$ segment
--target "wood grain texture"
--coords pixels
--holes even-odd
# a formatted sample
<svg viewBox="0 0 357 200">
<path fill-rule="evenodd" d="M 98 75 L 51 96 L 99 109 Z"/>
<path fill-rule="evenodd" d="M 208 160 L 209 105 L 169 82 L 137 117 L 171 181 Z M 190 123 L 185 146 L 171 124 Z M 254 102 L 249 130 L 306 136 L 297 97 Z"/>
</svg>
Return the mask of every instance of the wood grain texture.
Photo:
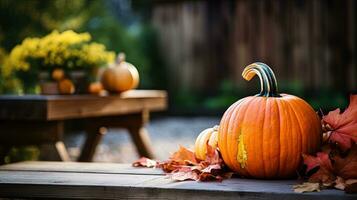
<svg viewBox="0 0 357 200">
<path fill-rule="evenodd" d="M 225 81 L 230 81 L 243 92 L 245 88 L 252 92 L 253 88 L 240 77 L 244 67 L 251 63 L 258 61 L 266 63 L 271 66 L 281 82 L 281 90 L 299 92 L 294 90 L 294 86 L 312 92 L 318 92 L 323 88 L 333 89 L 343 92 L 356 92 L 357 88 L 356 37 L 356 13 L 357 3 L 353 0 L 334 0 L 326 1 L 322 0 L 278 1 L 271 0 L 265 1 L 234 0 L 234 1 L 161 1 L 153 6 L 151 21 L 157 31 L 161 52 L 167 64 L 166 76 L 171 78 L 167 81 L 167 88 L 172 92 L 179 90 L 212 92 L 219 93 L 221 84 Z"/>
<path fill-rule="evenodd" d="M 27 171 L 58 172 L 67 172 L 90 173 L 104 173 L 109 174 L 113 173 L 118 174 L 137 174 L 158 175 L 165 175 L 161 169 L 141 168 L 134 168 L 129 164 L 100 163 L 80 162 L 67 162 L 63 165 L 65 163 L 60 162 L 36 161 L 28 161 L 0 166 L 0 171 Z"/>
<path fill-rule="evenodd" d="M 120 94 L 104 96 L 90 95 L 26 95 L 22 96 L 8 95 L 0 95 L 0 119 L 11 120 L 57 120 L 72 119 L 88 117 L 97 117 L 102 116 L 127 114 L 141 112 L 142 110 L 159 111 L 166 109 L 167 105 L 167 94 L 165 91 L 153 90 L 131 90 Z"/>
<path fill-rule="evenodd" d="M 172 181 L 162 174 L 156 174 L 155 169 L 148 169 L 143 173 L 143 168 L 133 168 L 128 165 L 118 164 L 86 163 L 29 162 L 9 165 L 0 167 L 0 197 L 22 198 L 26 197 L 35 198 L 75 198 L 88 199 L 92 198 L 107 199 L 218 199 L 315 199 L 356 199 L 357 195 L 344 194 L 344 191 L 330 190 L 324 190 L 319 193 L 297 194 L 292 191 L 291 186 L 298 182 L 295 180 L 274 180 L 270 181 L 266 180 L 239 179 L 235 178 L 219 182 L 197 182 L 193 181 L 179 182 Z M 154 170 L 154 174 L 149 172 Z"/>
</svg>

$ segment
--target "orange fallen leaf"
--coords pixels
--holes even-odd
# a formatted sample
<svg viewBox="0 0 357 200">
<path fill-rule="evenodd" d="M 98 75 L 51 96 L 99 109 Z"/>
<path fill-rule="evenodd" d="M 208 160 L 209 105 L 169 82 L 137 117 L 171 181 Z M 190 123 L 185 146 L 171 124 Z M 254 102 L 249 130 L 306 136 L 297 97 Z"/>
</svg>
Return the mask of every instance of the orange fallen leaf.
<svg viewBox="0 0 357 200">
<path fill-rule="evenodd" d="M 180 146 L 179 150 L 172 154 L 170 158 L 170 160 L 177 162 L 181 164 L 197 164 L 198 162 L 194 154 L 194 152 L 182 146 Z"/>
</svg>

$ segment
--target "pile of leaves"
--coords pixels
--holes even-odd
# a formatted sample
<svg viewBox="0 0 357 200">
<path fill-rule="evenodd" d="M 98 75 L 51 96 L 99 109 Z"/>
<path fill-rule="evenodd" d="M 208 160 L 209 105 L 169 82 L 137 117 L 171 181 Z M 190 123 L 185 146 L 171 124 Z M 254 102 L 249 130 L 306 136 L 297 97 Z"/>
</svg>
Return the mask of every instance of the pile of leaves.
<svg viewBox="0 0 357 200">
<path fill-rule="evenodd" d="M 230 178 L 233 173 L 226 168 L 218 150 L 213 148 L 207 144 L 207 154 L 205 160 L 200 160 L 196 158 L 194 152 L 184 147 L 180 146 L 179 150 L 174 153 L 170 156 L 169 160 L 162 162 L 157 161 L 149 159 L 144 157 L 133 163 L 133 167 L 146 167 L 161 168 L 165 172 L 166 172 L 171 179 L 179 181 L 191 180 L 200 181 L 222 181 L 223 179 Z"/>
<path fill-rule="evenodd" d="M 357 95 L 350 95 L 350 104 L 347 109 L 343 112 L 339 109 L 329 112 L 327 115 L 323 116 L 321 121 L 323 132 L 323 143 L 321 151 L 316 154 L 316 156 L 310 155 L 303 155 L 304 163 L 306 167 L 305 174 L 306 182 L 300 185 L 293 186 L 296 192 L 306 192 L 319 191 L 324 188 L 334 188 L 344 190 L 349 193 L 357 193 L 357 109 Z"/>
</svg>

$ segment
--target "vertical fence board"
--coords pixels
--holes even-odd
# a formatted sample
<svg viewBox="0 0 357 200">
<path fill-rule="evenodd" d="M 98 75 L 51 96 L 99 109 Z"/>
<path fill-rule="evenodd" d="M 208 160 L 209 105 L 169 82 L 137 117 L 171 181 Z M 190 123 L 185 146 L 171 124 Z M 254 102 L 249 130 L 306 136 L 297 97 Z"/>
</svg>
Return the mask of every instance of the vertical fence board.
<svg viewBox="0 0 357 200">
<path fill-rule="evenodd" d="M 241 75 L 244 66 L 255 61 L 262 61 L 272 65 L 282 82 L 300 81 L 304 88 L 310 90 L 317 90 L 325 87 L 346 92 L 356 91 L 357 84 L 356 47 L 356 33 L 355 29 L 356 19 L 356 4 L 353 0 L 343 1 L 336 0 L 292 1 L 276 0 L 258 1 L 239 0 L 235 1 L 176 1 L 172 3 L 158 3 L 154 5 L 152 21 L 159 33 L 163 53 L 170 67 L 169 71 L 171 79 L 169 84 L 173 89 L 204 90 L 216 89 L 222 80 L 228 79 L 240 86 L 245 87 Z"/>
</svg>

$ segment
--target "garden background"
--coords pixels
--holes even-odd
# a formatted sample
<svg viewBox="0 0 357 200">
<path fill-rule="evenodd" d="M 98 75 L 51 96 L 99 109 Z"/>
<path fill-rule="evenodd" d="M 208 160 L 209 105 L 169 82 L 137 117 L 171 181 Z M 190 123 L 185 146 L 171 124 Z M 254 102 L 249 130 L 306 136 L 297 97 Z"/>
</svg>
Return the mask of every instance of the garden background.
<svg viewBox="0 0 357 200">
<path fill-rule="evenodd" d="M 285 1 L 281 0 L 252 1 L 244 0 L 207 1 L 123 0 L 53 0 L 49 1 L 31 0 L 0 0 L 0 68 L 8 53 L 26 37 L 41 37 L 55 30 L 61 31 L 72 30 L 79 32 L 89 32 L 92 36 L 93 40 L 104 44 L 110 50 L 126 53 L 128 61 L 137 67 L 141 76 L 139 88 L 167 90 L 169 95 L 169 110 L 155 117 L 148 128 L 152 135 L 154 146 L 160 146 L 156 150 L 160 158 L 167 157 L 168 153 L 159 153 L 177 149 L 177 143 L 192 145 L 196 136 L 202 129 L 219 123 L 219 118 L 228 106 L 240 98 L 257 93 L 259 89 L 258 79 L 249 84 L 240 77 L 244 67 L 252 62 L 259 61 L 266 63 L 272 67 L 279 81 L 279 88 L 281 92 L 297 95 L 308 101 L 316 110 L 321 109 L 325 111 L 346 106 L 349 94 L 357 92 L 356 35 L 356 2 L 352 0 L 316 0 L 312 1 L 304 0 Z M 131 161 L 131 147 L 125 134 L 108 134 L 96 160 L 113 161 Z M 0 93 L 22 93 L 26 87 L 14 76 L 6 76 L 0 74 Z M 83 134 L 72 134 L 67 137 L 68 146 L 72 146 L 74 157 L 82 141 Z"/>
</svg>

